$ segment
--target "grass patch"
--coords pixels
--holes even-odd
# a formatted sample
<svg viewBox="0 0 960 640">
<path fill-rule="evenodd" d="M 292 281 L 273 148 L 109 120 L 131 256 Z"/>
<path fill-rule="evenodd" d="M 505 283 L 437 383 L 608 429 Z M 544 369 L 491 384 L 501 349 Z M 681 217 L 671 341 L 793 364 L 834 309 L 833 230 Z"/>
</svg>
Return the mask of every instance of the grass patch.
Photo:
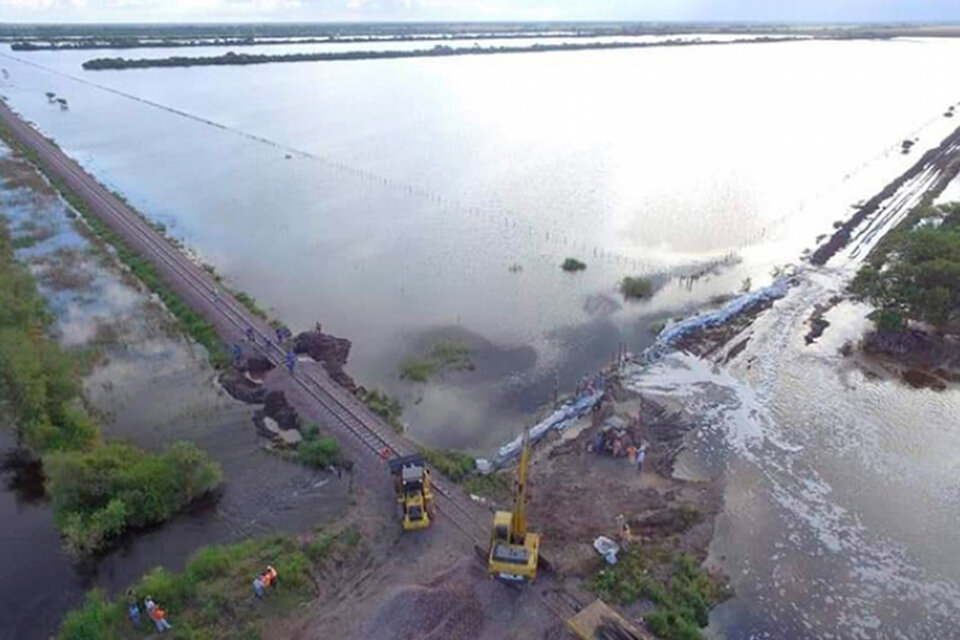
<svg viewBox="0 0 960 640">
<path fill-rule="evenodd" d="M 166 520 L 187 504 L 217 487 L 222 481 L 221 469 L 191 442 L 176 442 L 163 454 L 151 454 L 131 445 L 119 443 L 106 444 L 84 452 L 59 452 L 45 456 L 43 462 L 47 490 L 53 506 L 54 520 L 63 534 L 67 550 L 77 554 L 86 554 L 99 550 L 114 536 L 129 528 L 146 526 Z"/>
<path fill-rule="evenodd" d="M 651 600 L 657 608 L 645 618 L 649 628 L 660 637 L 670 640 L 699 640 L 703 638 L 699 629 L 707 625 L 711 607 L 729 597 L 724 582 L 705 571 L 689 555 L 661 549 L 635 547 L 621 554 L 616 565 L 605 566 L 588 585 L 600 598 L 620 604 L 627 604 L 640 600 Z"/>
<path fill-rule="evenodd" d="M 374 413 L 379 416 L 397 432 L 401 433 L 404 428 L 401 417 L 403 409 L 402 403 L 395 398 L 391 397 L 384 392 L 376 390 L 362 392 L 361 399 L 367 407 Z"/>
<path fill-rule="evenodd" d="M 508 502 L 512 496 L 512 481 L 507 475 L 500 473 L 491 473 L 487 475 L 471 475 L 464 480 L 462 486 L 467 493 L 472 494 L 492 500 L 494 503 L 501 504 Z"/>
<path fill-rule="evenodd" d="M 268 315 L 266 311 L 260 307 L 254 298 L 245 292 L 240 291 L 236 292 L 233 292 L 234 298 L 248 310 L 256 316 L 264 320 L 268 320 Z"/>
<path fill-rule="evenodd" d="M 456 450 L 434 449 L 426 447 L 420 447 L 427 462 L 443 475 L 455 482 L 462 482 L 475 468 L 475 462 L 473 457 Z"/>
<path fill-rule="evenodd" d="M 584 270 L 587 268 L 587 264 L 573 257 L 567 257 L 561 265 L 561 269 L 567 272 L 576 272 Z"/>
<path fill-rule="evenodd" d="M 434 375 L 448 369 L 461 371 L 471 369 L 473 365 L 470 358 L 471 350 L 466 344 L 452 340 L 445 340 L 435 343 L 424 358 L 408 358 L 400 363 L 400 378 L 417 382 L 426 382 Z"/>
<path fill-rule="evenodd" d="M 414 382 L 427 382 L 436 370 L 436 365 L 432 360 L 426 359 L 406 359 L 400 363 L 400 377 Z"/>
<path fill-rule="evenodd" d="M 274 536 L 243 541 L 237 544 L 203 547 L 194 554 L 182 572 L 176 573 L 157 567 L 130 588 L 130 592 L 140 605 L 148 594 L 166 611 L 173 628 L 172 637 L 180 639 L 213 640 L 253 640 L 261 637 L 261 631 L 268 620 L 290 614 L 303 602 L 313 600 L 319 595 L 315 584 L 339 565 L 362 554 L 361 537 L 355 529 L 349 529 L 336 533 L 318 533 L 303 541 L 291 536 Z M 57 640 L 119 640 L 152 635 L 153 627 L 146 618 L 141 632 L 136 631 L 126 614 L 127 597 L 111 600 L 96 590 L 89 593 L 84 604 L 64 617 Z M 262 600 L 254 600 L 252 588 L 252 580 L 268 564 L 273 565 L 279 573 L 279 584 Z"/>
<path fill-rule="evenodd" d="M 340 455 L 339 442 L 333 437 L 322 433 L 318 425 L 312 423 L 303 430 L 303 439 L 297 447 L 296 454 L 298 462 L 306 466 L 316 468 L 325 468 L 333 465 L 339 461 Z"/>
<path fill-rule="evenodd" d="M 647 299 L 653 296 L 653 285 L 649 278 L 628 276 L 623 278 L 620 284 L 620 291 L 626 299 Z"/>
</svg>

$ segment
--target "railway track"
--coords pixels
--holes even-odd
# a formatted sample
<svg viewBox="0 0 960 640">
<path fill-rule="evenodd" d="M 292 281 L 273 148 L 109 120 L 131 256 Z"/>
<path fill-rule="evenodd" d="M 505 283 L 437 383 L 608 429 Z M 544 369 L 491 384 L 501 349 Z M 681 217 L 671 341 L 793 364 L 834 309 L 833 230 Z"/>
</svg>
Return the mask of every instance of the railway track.
<svg viewBox="0 0 960 640">
<path fill-rule="evenodd" d="M 87 203 L 99 218 L 130 245 L 148 258 L 165 274 L 168 284 L 191 302 L 193 307 L 215 325 L 227 343 L 244 341 L 252 331 L 252 345 L 278 369 L 285 371 L 286 351 L 273 340 L 274 331 L 268 324 L 245 308 L 227 292 L 223 292 L 214 278 L 163 237 L 138 214 L 121 202 L 41 134 L 21 120 L 0 101 L 0 116 L 21 143 L 34 150 L 45 170 L 54 175 Z M 351 394 L 334 382 L 317 363 L 312 366 L 298 366 L 296 373 L 288 373 L 291 382 L 335 419 L 335 427 L 354 438 L 368 454 L 379 458 L 412 453 L 417 449 L 410 441 L 395 433 Z M 464 497 L 456 494 L 434 470 L 438 510 L 456 527 L 476 544 L 485 544 L 487 524 L 479 522 Z"/>
<path fill-rule="evenodd" d="M 367 454 L 381 461 L 393 456 L 414 453 L 418 447 L 401 435 L 396 433 L 351 394 L 331 379 L 317 362 L 299 363 L 293 373 L 286 370 L 286 350 L 273 339 L 274 331 L 269 325 L 244 307 L 230 294 L 221 290 L 216 280 L 148 224 L 143 218 L 106 189 L 41 134 L 25 123 L 0 100 L 0 120 L 5 122 L 22 144 L 34 150 L 40 159 L 41 168 L 56 176 L 74 193 L 87 202 L 98 218 L 123 238 L 125 242 L 151 260 L 165 276 L 168 283 L 200 313 L 216 326 L 220 335 L 227 343 L 244 341 L 265 357 L 310 399 L 335 419 L 334 427 L 355 440 Z M 479 520 L 472 503 L 433 469 L 436 509 L 481 552 L 486 548 L 489 522 Z M 584 606 L 569 592 L 557 587 L 548 587 L 539 596 L 538 601 L 562 621 Z"/>
</svg>

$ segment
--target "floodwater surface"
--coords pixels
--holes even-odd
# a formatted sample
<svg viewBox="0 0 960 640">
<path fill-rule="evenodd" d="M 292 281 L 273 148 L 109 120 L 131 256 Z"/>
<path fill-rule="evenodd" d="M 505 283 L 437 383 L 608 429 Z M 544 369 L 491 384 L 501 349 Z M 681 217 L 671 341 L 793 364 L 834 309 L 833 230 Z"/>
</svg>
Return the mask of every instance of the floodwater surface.
<svg viewBox="0 0 960 640">
<path fill-rule="evenodd" d="M 79 65 L 91 52 L 8 53 L 0 61 L 10 74 L 0 89 L 16 109 L 150 217 L 165 224 L 231 280 L 300 331 L 320 321 L 326 330 L 354 341 L 349 370 L 368 386 L 382 386 L 405 401 L 411 434 L 424 442 L 485 452 L 505 440 L 560 386 L 562 392 L 612 356 L 621 340 L 637 351 L 650 341 L 650 324 L 722 294 L 767 281 L 771 267 L 791 260 L 914 160 L 951 128 L 942 113 L 960 94 L 948 81 L 960 42 L 933 39 L 892 41 L 798 42 L 430 59 L 84 72 Z M 536 360 L 523 359 L 509 375 L 472 383 L 468 374 L 447 377 L 426 387 L 398 379 L 397 364 L 430 334 L 455 326 L 500 349 L 533 348 Z M 624 275 L 656 276 L 665 284 L 650 302 L 625 303 L 615 289 Z M 690 288 L 671 278 L 726 258 L 743 263 L 702 277 Z M 568 275 L 558 268 L 567 255 L 587 262 L 586 272 Z M 47 102 L 46 90 L 68 99 L 68 111 Z M 899 155 L 904 138 L 918 138 L 913 155 Z M 597 296 L 615 301 L 598 316 Z"/>
</svg>

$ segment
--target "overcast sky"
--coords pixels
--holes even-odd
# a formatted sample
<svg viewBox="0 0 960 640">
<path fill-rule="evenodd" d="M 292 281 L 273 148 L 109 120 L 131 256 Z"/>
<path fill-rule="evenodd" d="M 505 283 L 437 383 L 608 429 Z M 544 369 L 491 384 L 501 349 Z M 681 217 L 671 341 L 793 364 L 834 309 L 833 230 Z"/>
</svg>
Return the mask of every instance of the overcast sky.
<svg viewBox="0 0 960 640">
<path fill-rule="evenodd" d="M 381 21 L 574 20 L 731 20 L 829 22 L 871 21 L 960 21 L 960 0 L 0 0 L 0 22 L 260 21 Z"/>
</svg>

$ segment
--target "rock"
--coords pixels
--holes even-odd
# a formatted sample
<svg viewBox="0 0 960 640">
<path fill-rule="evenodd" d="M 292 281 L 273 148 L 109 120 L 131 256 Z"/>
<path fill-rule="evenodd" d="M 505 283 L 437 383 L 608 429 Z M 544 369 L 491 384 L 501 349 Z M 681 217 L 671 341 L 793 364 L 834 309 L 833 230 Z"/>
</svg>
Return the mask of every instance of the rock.
<svg viewBox="0 0 960 640">
<path fill-rule="evenodd" d="M 270 439 L 278 445 L 284 447 L 295 448 L 303 439 L 301 433 L 296 429 L 282 429 L 277 421 L 267 416 L 260 410 L 255 413 L 253 419 L 255 425 L 260 434 Z"/>
<path fill-rule="evenodd" d="M 262 378 L 270 371 L 275 368 L 272 362 L 264 356 L 258 354 L 249 356 L 243 361 L 239 367 L 241 371 L 247 373 L 256 378 Z"/>
<path fill-rule="evenodd" d="M 271 418 L 277 422 L 280 428 L 284 430 L 299 429 L 300 425 L 300 420 L 296 410 L 287 403 L 284 392 L 275 390 L 267 393 L 264 400 L 264 405 L 263 412 L 265 416 Z"/>
<path fill-rule="evenodd" d="M 260 384 L 253 381 L 243 374 L 235 370 L 229 370 L 221 373 L 218 380 L 222 387 L 226 390 L 229 395 L 238 400 L 250 404 L 263 404 L 268 391 Z"/>
<path fill-rule="evenodd" d="M 829 327 L 830 322 L 821 317 L 815 317 L 810 320 L 811 329 L 805 336 L 805 343 L 809 345 L 815 342 L 818 338 L 822 336 L 827 327 Z"/>
<path fill-rule="evenodd" d="M 297 335 L 294 340 L 294 352 L 298 354 L 305 354 L 321 364 L 333 380 L 351 392 L 356 393 L 359 385 L 344 371 L 352 344 L 349 340 L 322 333 L 321 325 L 318 323 L 313 331 L 303 332 Z"/>
</svg>

